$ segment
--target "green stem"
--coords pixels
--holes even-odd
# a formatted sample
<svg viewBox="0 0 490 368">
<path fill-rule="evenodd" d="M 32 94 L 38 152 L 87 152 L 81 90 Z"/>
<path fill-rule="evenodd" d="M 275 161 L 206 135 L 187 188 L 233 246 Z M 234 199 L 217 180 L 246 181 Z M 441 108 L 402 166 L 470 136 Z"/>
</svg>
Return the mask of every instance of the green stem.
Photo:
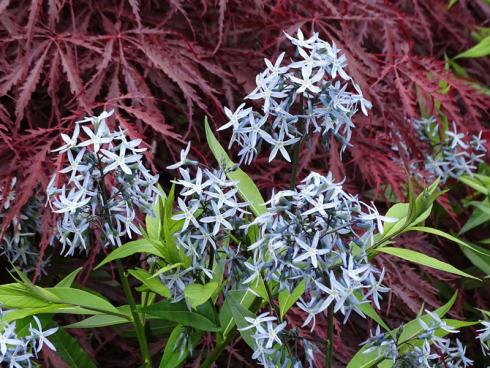
<svg viewBox="0 0 490 368">
<path fill-rule="evenodd" d="M 131 291 L 131 289 L 121 261 L 116 259 L 117 268 L 124 292 L 128 300 L 130 307 L 131 314 L 133 318 L 133 323 L 140 348 L 142 356 L 143 362 L 143 367 L 150 368 L 152 367 L 151 359 L 145 333 L 143 324 L 141 322 L 139 313 L 137 311 L 135 300 Z"/>
<path fill-rule="evenodd" d="M 202 368 L 210 368 L 212 364 L 216 361 L 228 344 L 230 344 L 237 334 L 237 330 L 232 330 L 227 336 L 221 343 L 217 344 L 211 353 L 207 356 L 205 360 L 200 366 Z"/>
<path fill-rule="evenodd" d="M 302 137 L 299 141 L 294 144 L 293 150 L 292 167 L 292 171 L 290 181 L 290 190 L 294 190 L 296 186 L 298 168 L 299 164 L 299 160 L 300 148 L 302 141 Z M 299 108 L 299 114 L 302 115 L 304 114 L 304 98 L 303 94 L 300 95 Z"/>
<path fill-rule="evenodd" d="M 205 360 L 200 366 L 200 368 L 209 368 L 219 357 L 223 351 L 231 342 L 237 335 L 238 331 L 235 329 L 228 334 L 221 343 L 217 344 L 212 352 L 207 356 Z M 262 304 L 262 298 L 255 298 L 250 308 L 251 312 L 256 312 L 260 308 Z"/>
<path fill-rule="evenodd" d="M 292 165 L 292 171 L 290 181 L 290 190 L 294 190 L 296 186 L 297 175 L 299 163 L 299 156 L 300 152 L 301 140 L 300 140 L 294 144 L 293 152 Z"/>
<path fill-rule="evenodd" d="M 327 315 L 327 324 L 328 322 L 327 331 L 327 349 L 325 357 L 325 367 L 328 368 L 332 368 L 333 360 L 333 325 L 334 319 L 333 321 L 334 312 L 333 310 L 334 306 L 332 302 L 328 308 Z"/>
<path fill-rule="evenodd" d="M 268 283 L 262 275 L 262 278 L 265 288 L 269 301 L 269 304 L 274 311 L 277 316 L 281 321 L 282 323 L 282 317 L 281 319 L 280 311 L 276 304 L 273 302 L 273 298 L 272 293 L 268 284 Z"/>
</svg>

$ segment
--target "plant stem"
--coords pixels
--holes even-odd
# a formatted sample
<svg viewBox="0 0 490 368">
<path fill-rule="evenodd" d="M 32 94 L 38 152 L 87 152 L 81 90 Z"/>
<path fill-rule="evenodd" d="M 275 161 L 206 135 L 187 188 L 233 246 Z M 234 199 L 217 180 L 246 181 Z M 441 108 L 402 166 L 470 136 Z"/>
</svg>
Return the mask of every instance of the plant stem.
<svg viewBox="0 0 490 368">
<path fill-rule="evenodd" d="M 299 163 L 299 157 L 301 142 L 301 140 L 300 140 L 294 144 L 293 152 L 292 165 L 292 171 L 290 181 L 290 190 L 294 190 L 296 186 L 296 182 Z"/>
<path fill-rule="evenodd" d="M 233 330 L 227 335 L 226 339 L 217 345 L 215 347 L 212 352 L 208 355 L 207 356 L 205 360 L 200 366 L 200 368 L 209 368 L 216 361 L 223 351 L 227 346 L 233 340 L 237 334 L 237 330 Z"/>
<path fill-rule="evenodd" d="M 134 326 L 142 357 L 143 363 L 143 367 L 148 368 L 152 368 L 151 360 L 144 325 L 137 310 L 135 300 L 130 287 L 122 262 L 119 259 L 115 261 L 123 289 L 129 304 Z M 100 190 L 103 202 L 103 209 L 106 220 L 112 230 L 112 225 L 110 219 L 110 215 L 106 205 L 108 201 L 107 191 L 104 185 L 104 178 L 105 176 L 102 165 L 102 160 L 98 152 L 97 155 L 98 166 L 101 177 L 98 181 L 98 185 Z"/>
<path fill-rule="evenodd" d="M 200 368 L 209 368 L 219 357 L 223 351 L 227 346 L 237 335 L 238 331 L 235 329 L 230 332 L 221 343 L 217 344 L 212 352 L 207 356 L 205 360 L 200 366 Z M 255 299 L 250 307 L 251 312 L 255 312 L 261 307 L 262 303 L 261 298 L 255 298 Z"/>
<path fill-rule="evenodd" d="M 133 318 L 133 323 L 140 348 L 141 353 L 143 361 L 143 367 L 150 368 L 152 367 L 151 359 L 145 333 L 143 324 L 141 322 L 139 313 L 137 312 L 135 300 L 132 294 L 130 286 L 121 261 L 116 259 L 117 268 L 124 292 L 128 300 L 130 307 L 131 314 Z"/>
<path fill-rule="evenodd" d="M 334 306 L 332 302 L 328 308 L 327 315 L 327 324 L 328 322 L 327 331 L 327 350 L 325 356 L 325 367 L 328 368 L 332 368 L 333 360 L 333 318 L 334 312 L 333 310 Z"/>
<path fill-rule="evenodd" d="M 292 165 L 292 171 L 290 181 L 290 190 L 294 190 L 296 186 L 297 176 L 299 161 L 300 148 L 302 141 L 302 137 L 299 141 L 294 144 L 293 152 Z M 304 115 L 304 97 L 302 93 L 300 96 L 300 115 Z"/>
<path fill-rule="evenodd" d="M 265 288 L 269 301 L 269 303 L 271 307 L 274 311 L 277 316 L 281 321 L 282 323 L 282 317 L 281 319 L 280 311 L 276 304 L 274 304 L 273 299 L 272 293 L 268 284 L 263 275 L 262 274 L 262 278 Z"/>
</svg>

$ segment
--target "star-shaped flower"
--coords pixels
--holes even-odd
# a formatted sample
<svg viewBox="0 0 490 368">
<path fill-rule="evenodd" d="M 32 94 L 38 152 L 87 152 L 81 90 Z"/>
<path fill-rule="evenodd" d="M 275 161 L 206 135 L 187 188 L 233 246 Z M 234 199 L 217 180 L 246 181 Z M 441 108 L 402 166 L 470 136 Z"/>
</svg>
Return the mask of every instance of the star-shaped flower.
<svg viewBox="0 0 490 368">
<path fill-rule="evenodd" d="M 77 124 L 76 122 L 75 127 L 71 138 L 67 134 L 61 133 L 61 137 L 62 139 L 65 143 L 64 145 L 56 149 L 52 150 L 52 152 L 58 152 L 62 153 L 67 151 L 73 148 L 74 147 L 76 147 L 79 134 L 80 130 L 80 127 L 78 123 Z"/>
<path fill-rule="evenodd" d="M 318 267 L 318 257 L 319 257 L 328 253 L 332 250 L 328 249 L 318 249 L 319 242 L 320 238 L 320 232 L 316 232 L 310 244 L 298 237 L 295 238 L 296 242 L 304 252 L 299 254 L 296 258 L 293 259 L 293 263 L 299 263 L 309 259 L 313 267 L 316 268 Z"/>
</svg>

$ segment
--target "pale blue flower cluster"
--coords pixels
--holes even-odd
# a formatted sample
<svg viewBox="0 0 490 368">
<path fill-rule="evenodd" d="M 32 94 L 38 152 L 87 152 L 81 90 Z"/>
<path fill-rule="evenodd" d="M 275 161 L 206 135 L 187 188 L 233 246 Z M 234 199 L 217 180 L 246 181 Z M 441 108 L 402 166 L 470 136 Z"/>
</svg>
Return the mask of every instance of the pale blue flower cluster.
<svg viewBox="0 0 490 368">
<path fill-rule="evenodd" d="M 57 332 L 58 328 L 52 328 L 45 331 L 44 332 L 40 321 L 35 315 L 33 318 L 36 324 L 33 328 L 31 323 L 28 330 L 30 334 L 21 337 L 16 335 L 16 326 L 15 322 L 0 325 L 0 366 L 12 368 L 23 368 L 38 367 L 39 365 L 33 360 L 41 350 L 45 346 L 56 352 L 55 346 L 47 338 Z M 0 309 L 0 318 L 3 313 Z"/>
<path fill-rule="evenodd" d="M 284 322 L 277 324 L 277 317 L 270 315 L 267 311 L 253 318 L 249 317 L 245 317 L 245 319 L 249 324 L 248 326 L 238 329 L 241 331 L 253 330 L 254 332 L 252 336 L 255 341 L 255 349 L 252 358 L 258 360 L 264 367 L 281 367 L 287 362 L 289 363 L 291 357 L 286 356 L 283 342 L 284 338 L 281 334 L 284 334 L 287 323 Z M 292 363 L 291 367 L 299 367 L 301 363 L 298 360 L 297 364 Z"/>
<path fill-rule="evenodd" d="M 375 207 L 362 202 L 356 197 L 344 191 L 341 184 L 333 181 L 331 174 L 324 176 L 313 172 L 294 190 L 288 190 L 275 193 L 270 200 L 267 213 L 256 218 L 252 223 L 244 226 L 259 226 L 259 240 L 247 248 L 254 255 L 244 264 L 248 270 L 242 282 L 253 289 L 259 285 L 260 280 L 277 283 L 280 291 L 285 290 L 290 293 L 304 281 L 305 287 L 297 306 L 308 314 L 302 326 L 310 325 L 314 329 L 316 316 L 325 312 L 331 304 L 334 313 L 339 312 L 344 315 L 344 323 L 352 312 L 365 316 L 358 306 L 363 303 L 372 302 L 379 310 L 382 293 L 389 291 L 382 283 L 384 272 L 377 269 L 369 262 L 366 251 L 375 245 L 374 235 L 376 231 L 383 233 L 383 222 L 393 222 L 397 220 L 380 215 Z M 257 331 L 254 335 L 258 349 L 255 355 L 264 366 L 275 366 L 271 362 L 277 358 L 278 350 L 270 348 L 277 339 L 267 340 L 267 344 L 263 345 L 264 330 L 272 335 L 272 328 L 284 330 L 285 325 L 281 324 L 274 327 L 272 320 L 264 320 L 266 327 L 251 326 Z"/>
<path fill-rule="evenodd" d="M 425 157 L 424 165 L 425 169 L 432 177 L 440 177 L 442 182 L 446 181 L 450 178 L 457 178 L 463 175 L 472 175 L 477 169 L 478 164 L 482 163 L 487 151 L 485 143 L 481 136 L 482 132 L 477 135 L 469 136 L 458 131 L 455 122 L 443 132 L 443 140 L 437 144 L 433 143 L 439 140 L 439 126 L 434 117 L 433 117 L 412 121 L 420 140 L 427 142 L 432 146 L 433 152 L 428 153 Z"/>
<path fill-rule="evenodd" d="M 104 112 L 100 115 L 86 118 L 77 122 L 72 137 L 62 133 L 61 137 L 65 144 L 54 151 L 64 156 L 67 161 L 65 167 L 52 177 L 47 189 L 48 200 L 54 213 L 59 215 L 57 223 L 57 237 L 67 255 L 72 255 L 77 251 L 87 250 L 91 242 L 89 229 L 95 229 L 102 233 L 106 244 L 121 245 L 121 237 L 141 233 L 136 224 L 138 212 L 149 213 L 158 192 L 157 186 L 158 176 L 150 173 L 142 163 L 142 153 L 147 149 L 140 147 L 141 139 L 129 140 L 124 130 L 111 132 L 106 122 L 113 112 Z"/>
<path fill-rule="evenodd" d="M 34 195 L 22 209 L 19 215 L 13 218 L 11 222 L 6 229 L 2 229 L 4 234 L 0 241 L 0 255 L 5 255 L 9 261 L 24 272 L 29 273 L 34 270 L 38 259 L 39 251 L 36 245 L 36 237 L 39 232 L 40 224 L 40 211 L 42 204 L 39 199 L 38 195 Z M 16 197 L 15 187 L 18 179 L 15 177 L 10 180 L 10 184 L 0 188 L 0 203 L 3 203 L 3 207 L 0 211 L 0 222 L 5 216 L 6 211 L 10 209 L 12 203 Z M 45 273 L 45 265 L 50 261 L 47 259 L 42 262 L 40 269 L 42 273 Z"/>
<path fill-rule="evenodd" d="M 296 38 L 286 34 L 287 37 L 296 48 L 298 59 L 292 60 L 287 64 L 283 64 L 285 53 L 280 54 L 275 63 L 265 59 L 266 69 L 255 78 L 257 86 L 246 98 L 250 100 L 261 100 L 262 111 L 255 111 L 243 103 L 234 112 L 225 107 L 225 113 L 229 120 L 219 130 L 233 128 L 230 148 L 235 142 L 240 148 L 239 155 L 241 163 L 249 164 L 257 155 L 262 145 L 267 144 L 271 146 L 269 162 L 279 154 L 287 161 L 291 161 L 289 151 L 294 144 L 307 137 L 310 132 L 321 134 L 326 145 L 330 143 L 330 137 L 334 137 L 342 145 L 342 152 L 348 146 L 354 126 L 351 118 L 360 108 L 366 116 L 372 104 L 364 98 L 361 89 L 346 72 L 346 58 L 335 45 L 321 40 L 316 32 L 306 39 L 299 29 Z"/>
<path fill-rule="evenodd" d="M 473 361 L 466 357 L 466 349 L 459 339 L 455 339 L 455 345 L 449 337 L 441 337 L 440 331 L 446 334 L 456 334 L 460 331 L 444 322 L 436 313 L 425 310 L 428 315 L 428 322 L 421 318 L 417 319 L 423 332 L 402 346 L 407 347 L 400 350 L 396 340 L 400 336 L 389 332 L 381 333 L 378 325 L 375 333 L 367 340 L 361 344 L 367 347 L 363 352 L 366 354 L 371 352 L 377 350 L 379 355 L 387 359 L 392 359 L 394 368 L 417 367 L 424 367 L 431 368 L 440 367 L 463 368 L 469 367 L 473 365 Z"/>
<path fill-rule="evenodd" d="M 477 338 L 480 342 L 482 350 L 484 355 L 490 355 L 490 321 L 487 321 L 483 320 L 479 323 L 483 325 L 483 329 L 476 330 L 480 333 L 478 334 Z"/>
<path fill-rule="evenodd" d="M 181 161 L 167 168 L 178 169 L 181 178 L 174 181 L 180 190 L 177 200 L 178 206 L 178 212 L 171 219 L 183 222 L 183 226 L 175 235 L 177 245 L 192 261 L 190 267 L 184 270 L 174 270 L 161 274 L 160 278 L 171 290 L 174 301 L 182 299 L 185 286 L 198 280 L 212 279 L 213 266 L 223 261 L 217 251 L 225 247 L 230 233 L 235 232 L 244 223 L 243 218 L 247 204 L 238 200 L 238 192 L 235 181 L 231 181 L 227 178 L 225 169 L 209 169 L 192 160 L 186 159 L 190 149 L 190 142 L 187 148 L 181 152 Z"/>
</svg>

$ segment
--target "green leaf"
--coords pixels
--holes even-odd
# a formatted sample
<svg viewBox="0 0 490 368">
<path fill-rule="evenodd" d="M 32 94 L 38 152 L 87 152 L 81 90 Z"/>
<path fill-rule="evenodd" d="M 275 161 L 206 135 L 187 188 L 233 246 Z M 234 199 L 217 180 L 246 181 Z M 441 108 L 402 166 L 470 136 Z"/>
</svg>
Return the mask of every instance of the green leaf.
<svg viewBox="0 0 490 368">
<path fill-rule="evenodd" d="M 220 331 L 221 327 L 215 322 L 210 319 L 209 316 L 205 316 L 197 311 L 190 311 L 184 302 L 172 303 L 169 301 L 164 301 L 144 308 L 143 307 L 143 312 L 161 319 L 176 322 L 186 326 L 192 327 L 202 331 Z"/>
<path fill-rule="evenodd" d="M 198 284 L 191 284 L 187 286 L 184 290 L 184 294 L 187 301 L 190 305 L 194 308 L 204 303 L 211 298 L 214 293 L 219 286 L 217 282 L 210 282 L 204 285 Z"/>
<path fill-rule="evenodd" d="M 438 179 L 425 189 L 415 198 L 412 186 L 411 181 L 408 182 L 408 191 L 409 203 L 398 203 L 389 208 L 385 216 L 399 219 L 397 222 L 384 224 L 384 232 L 382 235 L 381 244 L 383 239 L 389 239 L 405 230 L 408 226 L 414 226 L 426 220 L 431 213 L 434 201 L 440 196 L 446 192 L 444 191 L 437 191 L 439 180 Z"/>
<path fill-rule="evenodd" d="M 447 239 L 458 244 L 463 247 L 468 248 L 478 253 L 479 251 L 471 245 L 458 238 L 443 231 L 434 228 L 426 227 L 411 227 L 406 230 L 407 231 L 418 231 L 427 233 L 439 236 Z"/>
<path fill-rule="evenodd" d="M 479 321 L 462 321 L 454 319 L 443 319 L 444 322 L 446 322 L 446 324 L 457 329 L 468 327 L 476 325 L 480 323 Z"/>
<path fill-rule="evenodd" d="M 490 36 L 488 36 L 483 39 L 477 44 L 471 48 L 461 53 L 454 57 L 454 59 L 463 58 L 473 58 L 484 57 L 490 55 Z"/>
<path fill-rule="evenodd" d="M 490 250 L 484 248 L 477 245 L 471 245 L 479 252 L 476 252 L 472 249 L 465 247 L 461 247 L 462 252 L 464 253 L 473 264 L 487 275 L 490 275 Z"/>
<path fill-rule="evenodd" d="M 472 201 L 467 204 L 477 208 L 481 211 L 487 214 L 490 214 L 490 203 L 486 200 L 482 201 Z"/>
<path fill-rule="evenodd" d="M 465 176 L 461 176 L 457 178 L 459 179 L 458 180 L 477 191 L 485 195 L 489 195 L 489 191 L 487 187 L 479 180 L 475 177 Z"/>
<path fill-rule="evenodd" d="M 254 318 L 256 317 L 255 314 L 250 311 L 246 308 L 241 305 L 236 299 L 236 295 L 229 295 L 228 299 L 230 303 L 231 311 L 232 315 L 237 327 L 239 330 L 246 327 L 250 325 L 245 319 L 245 317 Z M 254 338 L 252 336 L 256 331 L 253 329 L 246 329 L 248 330 L 239 331 L 241 336 L 246 343 L 254 350 L 256 346 Z"/>
<path fill-rule="evenodd" d="M 178 248 L 173 234 L 177 229 L 172 230 L 173 225 L 175 224 L 175 220 L 172 219 L 172 215 L 173 205 L 175 193 L 175 184 L 172 184 L 172 186 L 165 204 L 164 210 L 163 232 L 165 244 L 165 258 L 170 264 L 181 263 L 189 264 L 190 260 L 183 251 Z"/>
<path fill-rule="evenodd" d="M 448 10 L 452 8 L 458 1 L 459 0 L 449 0 L 448 5 Z"/>
<path fill-rule="evenodd" d="M 256 216 L 266 213 L 266 207 L 262 196 L 252 179 L 244 172 L 238 168 L 236 170 L 228 171 L 227 175 L 229 179 L 238 182 L 236 186 L 241 197 L 248 202 L 251 209 Z M 220 165 L 224 165 L 226 169 L 231 169 L 234 165 L 226 152 L 214 135 L 210 127 L 206 116 L 205 123 L 205 127 L 207 142 L 214 156 Z"/>
<path fill-rule="evenodd" d="M 150 239 L 157 240 L 161 239 L 162 232 L 162 228 L 164 212 L 164 205 L 166 198 L 163 189 L 159 188 L 163 195 L 158 195 L 152 209 L 152 213 L 147 215 L 145 220 L 146 226 L 146 231 Z"/>
<path fill-rule="evenodd" d="M 263 279 L 262 276 L 258 276 L 257 281 L 249 285 L 249 288 L 257 295 L 264 300 L 264 301 L 269 302 L 269 296 L 267 292 L 265 284 Z M 270 284 L 269 282 L 269 286 L 272 290 L 273 286 L 272 281 Z"/>
<path fill-rule="evenodd" d="M 378 348 L 371 352 L 366 354 L 363 352 L 368 348 L 363 347 L 355 354 L 348 364 L 346 368 L 367 368 L 375 366 L 380 367 L 385 365 L 379 365 L 380 361 L 383 360 Z M 418 320 L 418 318 L 421 318 L 426 322 L 431 318 L 428 313 L 409 322 L 403 326 L 399 341 L 404 342 L 416 336 L 422 332 L 422 328 Z M 441 318 L 452 308 L 457 296 L 456 292 L 451 299 L 444 305 L 434 311 Z M 392 336 L 396 336 L 400 328 L 391 331 Z"/>
<path fill-rule="evenodd" d="M 82 269 L 82 267 L 80 267 L 73 271 L 64 278 L 57 284 L 56 283 L 56 287 L 71 287 L 75 280 L 75 279 Z"/>
<path fill-rule="evenodd" d="M 468 220 L 464 225 L 459 232 L 460 235 L 474 228 L 490 221 L 490 214 L 484 212 L 478 209 L 475 209 L 472 214 Z"/>
<path fill-rule="evenodd" d="M 130 274 L 141 282 L 152 292 L 167 298 L 171 297 L 170 296 L 170 291 L 167 286 L 166 286 L 157 278 L 153 278 L 153 275 L 146 271 L 142 269 L 132 269 L 128 271 Z"/>
<path fill-rule="evenodd" d="M 374 321 L 383 328 L 389 332 L 390 328 L 383 320 L 379 315 L 377 312 L 370 303 L 363 302 L 363 303 L 358 304 L 357 306 L 363 313 Z M 354 295 L 360 302 L 362 299 L 362 297 L 360 293 L 356 291 Z"/>
<path fill-rule="evenodd" d="M 180 366 L 185 360 L 189 354 L 189 350 L 187 348 L 182 355 L 179 348 L 176 344 L 183 330 L 183 326 L 179 324 L 172 331 L 166 343 L 165 349 L 159 366 L 161 368 L 175 368 Z M 203 332 L 197 331 L 192 331 L 191 342 L 193 346 L 196 346 L 200 340 Z"/>
<path fill-rule="evenodd" d="M 96 368 L 96 366 L 88 355 L 81 347 L 77 340 L 65 331 L 63 329 L 59 329 L 56 333 L 49 337 L 49 340 L 53 343 L 56 348 L 56 354 L 71 368 Z"/>
<path fill-rule="evenodd" d="M 128 319 L 118 316 L 103 314 L 98 314 L 100 315 L 95 315 L 87 318 L 75 323 L 68 325 L 63 328 L 78 328 L 82 329 L 87 328 L 97 328 L 101 327 L 119 325 L 119 324 L 132 323 Z"/>
<path fill-rule="evenodd" d="M 400 334 L 399 341 L 401 343 L 408 341 L 423 332 L 423 328 L 420 324 L 419 319 L 421 319 L 427 323 L 432 320 L 432 316 L 426 314 L 413 320 L 403 326 L 402 334 Z M 447 314 L 454 304 L 457 296 L 457 292 L 455 292 L 451 298 L 447 303 L 433 311 L 436 314 L 441 318 Z"/>
<path fill-rule="evenodd" d="M 400 219 L 396 222 L 388 222 L 384 224 L 384 236 L 388 237 L 402 229 L 406 222 L 406 220 L 409 214 L 409 203 L 397 203 L 389 208 L 385 215 L 387 217 Z"/>
<path fill-rule="evenodd" d="M 233 317 L 231 303 L 229 298 L 234 298 L 234 301 L 240 305 L 244 308 L 248 310 L 254 301 L 255 301 L 256 297 L 249 289 L 243 289 L 241 290 L 233 290 L 229 292 L 224 302 L 219 314 L 219 319 L 221 326 L 223 326 L 222 334 L 225 337 L 232 331 L 235 326 L 235 321 Z"/>
<path fill-rule="evenodd" d="M 480 280 L 479 278 L 475 277 L 464 272 L 447 263 L 426 255 L 409 249 L 389 247 L 382 247 L 375 250 L 377 252 L 381 252 L 399 257 L 400 258 L 435 269 L 450 273 L 469 278 Z"/>
<path fill-rule="evenodd" d="M 105 313 L 112 314 L 120 315 L 121 314 L 116 307 L 113 306 L 110 302 L 103 298 L 83 290 L 73 288 L 63 287 L 54 287 L 45 289 L 56 296 L 58 300 L 54 301 L 63 304 L 68 304 L 81 306 L 81 307 Z"/>
<path fill-rule="evenodd" d="M 279 302 L 280 318 L 282 319 L 287 312 L 296 302 L 300 298 L 303 293 L 305 289 L 305 280 L 302 280 L 295 288 L 291 293 L 286 289 L 285 289 L 279 293 Z"/>
<path fill-rule="evenodd" d="M 175 264 L 168 265 L 160 269 L 155 273 L 152 276 L 153 279 L 163 273 L 167 272 L 175 268 L 177 268 L 185 265 L 182 263 L 173 263 Z"/>
<path fill-rule="evenodd" d="M 61 308 L 66 307 L 64 308 L 70 307 L 69 305 L 55 304 L 51 304 L 53 305 L 48 305 L 44 307 L 34 308 L 12 309 L 5 311 L 2 315 L 0 319 L 1 322 L 6 322 L 6 323 L 18 320 L 27 317 L 40 314 L 51 314 L 57 312 Z"/>
<path fill-rule="evenodd" d="M 35 295 L 33 293 L 28 287 L 22 284 L 18 283 L 13 283 L 9 284 L 0 285 L 0 305 L 4 308 L 8 309 L 37 308 L 41 308 L 46 307 L 50 304 L 45 300 L 41 299 Z"/>
<path fill-rule="evenodd" d="M 115 260 L 125 258 L 134 254 L 139 253 L 146 253 L 154 255 L 159 257 L 163 257 L 161 251 L 151 242 L 147 239 L 139 239 L 124 244 L 120 247 L 113 250 L 95 269 L 97 269 L 106 264 Z"/>
</svg>

